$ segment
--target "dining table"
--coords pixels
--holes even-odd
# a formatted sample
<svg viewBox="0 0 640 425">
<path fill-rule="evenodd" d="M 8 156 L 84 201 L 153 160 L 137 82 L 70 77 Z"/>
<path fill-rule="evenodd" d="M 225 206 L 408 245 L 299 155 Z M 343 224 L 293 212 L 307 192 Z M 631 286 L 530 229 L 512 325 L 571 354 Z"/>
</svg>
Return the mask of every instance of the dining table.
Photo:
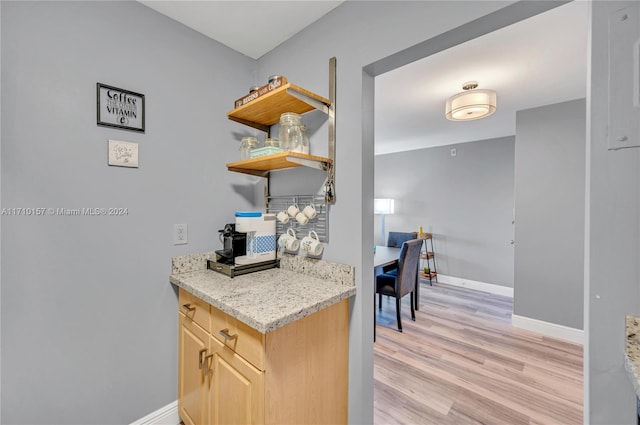
<svg viewBox="0 0 640 425">
<path fill-rule="evenodd" d="M 374 269 L 378 269 L 395 264 L 397 265 L 401 249 L 398 247 L 376 246 L 374 252 Z"/>
</svg>

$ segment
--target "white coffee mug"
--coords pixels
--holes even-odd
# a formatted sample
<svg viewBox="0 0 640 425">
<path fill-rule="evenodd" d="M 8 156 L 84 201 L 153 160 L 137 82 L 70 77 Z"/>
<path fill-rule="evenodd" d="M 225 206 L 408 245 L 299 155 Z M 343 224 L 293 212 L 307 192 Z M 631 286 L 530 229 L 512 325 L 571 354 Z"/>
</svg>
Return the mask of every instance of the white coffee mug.
<svg viewBox="0 0 640 425">
<path fill-rule="evenodd" d="M 319 241 L 319 237 L 315 231 L 310 231 L 308 236 L 304 237 L 301 242 L 300 245 L 304 251 L 311 255 L 318 256 L 322 254 L 323 248 L 323 244 Z"/>
<path fill-rule="evenodd" d="M 284 224 L 287 224 L 289 221 L 289 216 L 287 212 L 285 211 L 280 211 L 276 216 L 279 221 Z"/>
<path fill-rule="evenodd" d="M 278 241 L 278 246 L 283 249 L 290 251 L 297 251 L 300 246 L 300 241 L 297 239 L 295 231 L 291 228 L 289 228 L 286 233 L 281 235 Z"/>
<path fill-rule="evenodd" d="M 311 219 L 315 218 L 317 216 L 317 212 L 314 204 L 308 204 L 303 210 L 304 215 Z"/>
<path fill-rule="evenodd" d="M 305 213 L 300 212 L 295 216 L 296 222 L 297 220 L 300 224 L 305 225 L 309 222 L 309 217 L 304 214 Z"/>
<path fill-rule="evenodd" d="M 287 209 L 287 211 L 290 216 L 295 218 L 298 213 L 300 213 L 300 210 L 297 204 L 291 204 Z"/>
</svg>

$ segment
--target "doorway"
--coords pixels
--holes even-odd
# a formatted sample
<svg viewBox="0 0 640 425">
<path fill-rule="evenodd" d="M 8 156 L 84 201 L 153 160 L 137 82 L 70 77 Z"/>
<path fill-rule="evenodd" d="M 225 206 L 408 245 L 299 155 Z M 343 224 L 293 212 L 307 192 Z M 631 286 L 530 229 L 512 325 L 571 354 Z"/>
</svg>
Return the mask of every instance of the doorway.
<svg viewBox="0 0 640 425">
<path fill-rule="evenodd" d="M 512 215 L 512 211 L 513 203 L 511 203 L 507 210 L 507 218 L 505 221 L 504 226 L 507 230 L 506 231 L 507 236 L 504 242 L 508 244 L 510 242 L 511 238 Z M 444 41 L 441 35 L 440 37 L 436 37 L 436 39 L 430 40 L 427 42 L 432 41 L 433 42 L 430 46 L 431 50 L 427 56 L 435 56 L 435 52 L 436 53 L 443 51 L 449 48 L 449 47 L 444 48 L 437 51 L 439 43 L 443 43 Z M 376 191 L 375 193 L 376 197 L 389 198 L 394 198 L 398 199 L 398 198 L 403 196 L 404 194 L 383 193 L 379 193 Z M 390 225 L 389 221 L 387 221 L 388 230 L 407 230 L 405 229 L 392 229 Z M 408 225 L 413 229 L 413 227 L 417 228 L 416 223 L 412 223 Z M 372 71 L 375 69 L 380 69 L 373 65 L 368 69 Z M 550 9 L 559 5 L 555 4 L 548 8 Z M 382 74 L 369 74 L 376 77 Z M 448 34 L 451 35 L 451 39 L 455 39 L 455 36 L 452 34 Z M 478 35 L 476 34 L 473 38 L 478 37 L 483 34 Z M 531 16 L 526 16 L 520 19 L 525 19 Z M 414 201 L 413 208 L 417 208 Z M 403 52 L 405 57 L 407 52 Z M 469 27 L 464 29 L 469 30 Z M 430 50 L 429 49 L 425 47 L 426 50 Z M 376 91 L 377 89 L 377 82 L 376 84 Z M 375 97 L 378 97 L 377 93 Z M 580 353 L 580 357 L 583 355 Z M 398 221 L 400 222 L 400 218 Z M 387 64 L 388 67 L 388 61 Z M 377 130 L 376 133 L 377 136 Z M 469 31 L 472 32 L 474 31 Z M 580 420 L 581 422 L 581 417 Z"/>
</svg>

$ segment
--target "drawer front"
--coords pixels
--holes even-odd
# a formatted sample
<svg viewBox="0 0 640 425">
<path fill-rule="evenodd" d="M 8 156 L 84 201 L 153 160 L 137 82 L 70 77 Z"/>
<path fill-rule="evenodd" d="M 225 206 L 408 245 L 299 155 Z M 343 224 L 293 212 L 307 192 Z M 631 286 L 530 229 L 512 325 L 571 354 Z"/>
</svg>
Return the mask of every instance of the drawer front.
<svg viewBox="0 0 640 425">
<path fill-rule="evenodd" d="M 212 336 L 246 360 L 259 370 L 264 371 L 264 335 L 256 330 L 211 305 L 211 332 Z"/>
<path fill-rule="evenodd" d="M 181 288 L 180 287 L 179 292 L 179 311 L 183 313 L 186 317 L 196 323 L 209 333 L 211 331 L 210 316 L 210 305 Z"/>
</svg>

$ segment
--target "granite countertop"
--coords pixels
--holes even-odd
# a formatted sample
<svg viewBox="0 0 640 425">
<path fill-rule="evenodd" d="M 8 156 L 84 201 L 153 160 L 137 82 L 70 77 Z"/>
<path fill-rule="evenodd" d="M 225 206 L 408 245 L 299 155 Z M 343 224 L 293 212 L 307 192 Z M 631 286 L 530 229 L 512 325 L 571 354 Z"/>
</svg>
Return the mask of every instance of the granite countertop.
<svg viewBox="0 0 640 425">
<path fill-rule="evenodd" d="M 192 256 L 174 257 L 173 266 L 170 282 L 243 322 L 262 333 L 267 333 L 355 295 L 356 291 L 353 278 L 353 267 L 325 261 L 296 256 L 281 257 L 281 267 L 238 276 L 231 278 L 223 274 L 206 269 L 206 259 L 209 254 L 196 254 Z"/>
<path fill-rule="evenodd" d="M 625 362 L 625 368 L 629 374 L 636 392 L 637 397 L 640 397 L 640 317 L 627 315 L 625 319 L 626 321 L 626 333 Z"/>
</svg>

